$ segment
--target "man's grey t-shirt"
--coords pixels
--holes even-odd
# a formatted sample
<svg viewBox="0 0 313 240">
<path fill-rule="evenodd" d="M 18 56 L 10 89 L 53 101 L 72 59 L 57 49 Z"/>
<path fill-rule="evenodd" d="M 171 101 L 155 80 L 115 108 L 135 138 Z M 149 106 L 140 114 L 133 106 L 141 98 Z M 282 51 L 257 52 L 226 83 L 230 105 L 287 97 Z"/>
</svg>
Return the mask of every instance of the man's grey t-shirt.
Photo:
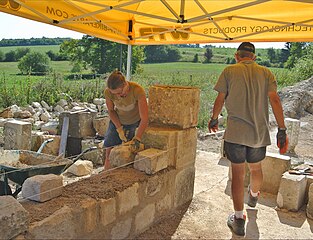
<svg viewBox="0 0 313 240">
<path fill-rule="evenodd" d="M 227 122 L 227 126 L 224 137 L 225 141 L 252 147 L 263 147 L 271 144 L 268 127 L 268 92 L 277 91 L 277 84 L 274 76 L 269 69 L 259 65 L 253 61 L 248 60 L 226 67 L 219 78 L 217 83 L 214 88 L 215 90 L 226 94 L 225 105 L 228 115 Z"/>
</svg>

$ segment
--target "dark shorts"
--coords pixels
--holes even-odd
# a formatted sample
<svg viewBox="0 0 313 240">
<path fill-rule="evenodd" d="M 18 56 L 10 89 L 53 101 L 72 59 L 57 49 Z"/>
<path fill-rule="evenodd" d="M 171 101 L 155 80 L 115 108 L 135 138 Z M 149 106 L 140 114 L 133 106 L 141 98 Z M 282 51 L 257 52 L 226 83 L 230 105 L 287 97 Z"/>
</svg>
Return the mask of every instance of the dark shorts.
<svg viewBox="0 0 313 240">
<path fill-rule="evenodd" d="M 115 126 L 111 120 L 109 123 L 108 129 L 104 137 L 104 147 L 112 147 L 118 145 L 120 145 L 122 142 L 119 136 Z M 129 140 L 131 140 L 135 135 L 136 128 L 139 126 L 140 121 L 130 125 L 122 125 L 125 133 L 126 138 Z"/>
<path fill-rule="evenodd" d="M 265 158 L 266 152 L 266 147 L 253 148 L 248 146 L 231 143 L 225 141 L 224 144 L 224 150 L 227 158 L 233 163 L 243 163 L 246 161 L 249 163 L 255 163 L 259 162 Z"/>
</svg>

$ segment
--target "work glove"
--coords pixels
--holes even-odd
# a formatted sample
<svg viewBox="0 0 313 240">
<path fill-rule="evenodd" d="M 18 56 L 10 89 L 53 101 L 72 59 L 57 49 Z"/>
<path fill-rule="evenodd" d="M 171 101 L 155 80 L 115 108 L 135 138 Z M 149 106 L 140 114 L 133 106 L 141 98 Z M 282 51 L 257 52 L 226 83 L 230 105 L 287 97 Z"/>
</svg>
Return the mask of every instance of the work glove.
<svg viewBox="0 0 313 240">
<path fill-rule="evenodd" d="M 208 124 L 209 133 L 210 132 L 212 131 L 215 132 L 218 130 L 218 119 L 214 119 L 212 117 Z"/>
<path fill-rule="evenodd" d="M 125 143 L 124 145 L 129 146 L 130 146 L 130 148 L 131 152 L 136 153 L 142 149 L 143 144 L 141 143 L 141 139 L 139 139 L 139 138 L 135 136 L 133 139 Z"/>
<path fill-rule="evenodd" d="M 286 132 L 286 128 L 278 128 L 278 131 L 276 136 L 277 140 L 277 146 L 279 149 L 281 154 L 285 153 L 287 152 L 288 144 L 288 138 Z"/>
<path fill-rule="evenodd" d="M 118 133 L 119 137 L 122 141 L 123 142 L 127 142 L 127 139 L 125 135 L 123 127 L 122 126 L 116 129 Z"/>
</svg>

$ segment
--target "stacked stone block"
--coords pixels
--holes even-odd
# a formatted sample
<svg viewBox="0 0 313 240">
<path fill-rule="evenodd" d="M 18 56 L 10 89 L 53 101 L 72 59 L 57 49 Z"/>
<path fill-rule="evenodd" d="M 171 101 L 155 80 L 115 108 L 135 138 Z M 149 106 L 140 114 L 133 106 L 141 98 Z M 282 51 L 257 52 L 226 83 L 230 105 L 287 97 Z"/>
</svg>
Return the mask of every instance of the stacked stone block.
<svg viewBox="0 0 313 240">
<path fill-rule="evenodd" d="M 4 124 L 4 149 L 11 150 L 30 150 L 31 148 L 31 123 L 16 120 L 12 120 L 7 122 Z"/>
</svg>

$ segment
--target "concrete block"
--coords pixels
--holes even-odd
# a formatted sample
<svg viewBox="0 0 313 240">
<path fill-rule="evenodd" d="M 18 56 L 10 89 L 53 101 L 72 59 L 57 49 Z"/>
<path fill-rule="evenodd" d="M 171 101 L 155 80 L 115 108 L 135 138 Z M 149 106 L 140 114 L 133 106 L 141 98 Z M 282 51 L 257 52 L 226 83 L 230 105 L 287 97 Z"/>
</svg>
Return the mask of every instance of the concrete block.
<svg viewBox="0 0 313 240">
<path fill-rule="evenodd" d="M 313 184 L 311 184 L 309 188 L 308 195 L 308 202 L 306 210 L 307 217 L 311 219 L 313 219 Z"/>
<path fill-rule="evenodd" d="M 268 193 L 277 194 L 279 189 L 281 179 L 283 174 L 290 169 L 291 165 L 291 161 L 290 157 L 278 154 L 272 153 L 266 153 L 266 157 L 265 158 L 262 162 L 263 180 L 261 191 L 268 192 Z"/>
<path fill-rule="evenodd" d="M 91 174 L 93 169 L 93 163 L 91 161 L 85 160 L 77 160 L 75 163 L 70 166 L 67 170 L 67 172 L 74 174 L 76 176 L 85 176 Z"/>
<path fill-rule="evenodd" d="M 195 128 L 190 128 L 188 129 L 182 130 L 177 132 L 177 147 L 176 160 L 174 166 L 178 169 L 184 168 L 189 165 L 194 166 L 195 161 L 196 157 L 197 139 L 197 129 Z"/>
<path fill-rule="evenodd" d="M 24 121 L 11 120 L 13 121 L 9 121 L 4 124 L 4 149 L 13 150 L 30 150 L 31 148 L 31 123 L 23 122 Z"/>
<path fill-rule="evenodd" d="M 130 187 L 126 189 L 122 192 L 118 192 L 117 196 L 118 208 L 119 214 L 122 215 L 129 211 L 136 206 L 140 205 L 139 204 L 139 195 L 138 193 L 139 185 L 137 182 Z"/>
<path fill-rule="evenodd" d="M 0 196 L 0 239 L 11 239 L 26 231 L 28 229 L 29 221 L 28 217 L 29 215 L 28 213 L 16 199 L 11 196 Z"/>
<path fill-rule="evenodd" d="M 197 126 L 198 120 L 198 115 L 200 103 L 200 90 L 194 87 L 176 86 L 151 86 L 149 89 L 149 120 L 150 124 L 154 124 L 160 126 L 170 126 L 179 128 L 184 129 Z"/>
<path fill-rule="evenodd" d="M 304 205 L 305 197 L 305 193 L 307 180 L 305 176 L 303 175 L 295 175 L 288 173 L 290 172 L 285 172 L 287 173 L 284 173 L 280 184 L 279 191 L 277 195 L 277 204 L 279 208 L 283 208 L 292 211 L 297 211 Z"/>
<path fill-rule="evenodd" d="M 104 136 L 108 128 L 110 119 L 108 116 L 106 116 L 104 117 L 94 118 L 93 121 L 93 125 L 95 129 L 95 131 L 99 134 L 97 135 Z"/>
<path fill-rule="evenodd" d="M 62 176 L 58 176 L 53 174 L 49 174 L 47 175 L 36 175 L 32 177 L 27 178 L 23 184 L 22 189 L 22 196 L 27 199 L 39 202 L 44 202 L 59 196 L 62 194 L 63 188 L 63 180 Z"/>
<path fill-rule="evenodd" d="M 150 205 L 145 206 L 142 210 L 137 213 L 135 219 L 135 234 L 137 234 L 141 233 L 145 230 L 150 226 L 152 225 L 155 218 L 155 205 L 153 204 L 148 204 Z"/>
<path fill-rule="evenodd" d="M 105 226 L 115 221 L 116 219 L 116 202 L 115 198 L 110 198 L 112 199 L 100 199 L 99 205 L 100 207 L 100 224 L 103 226 Z"/>
<path fill-rule="evenodd" d="M 75 223 L 78 219 L 73 219 L 73 215 L 71 210 L 68 206 L 64 206 L 48 217 L 42 220 L 43 221 L 36 222 L 31 225 L 28 230 L 29 235 L 29 239 L 76 239 L 79 237 L 76 233 Z"/>
<path fill-rule="evenodd" d="M 291 118 L 285 118 L 285 123 L 287 130 L 286 132 L 288 137 L 289 142 L 287 152 L 292 153 L 296 152 L 295 151 L 295 147 L 296 147 L 298 143 L 298 139 L 300 130 L 300 120 Z"/>
<path fill-rule="evenodd" d="M 114 225 L 114 226 L 111 231 L 111 239 L 125 239 L 130 235 L 131 231 L 132 222 L 132 218 L 128 218 L 128 219 L 121 221 Z"/>
<path fill-rule="evenodd" d="M 39 134 L 41 135 L 33 135 L 32 138 L 32 151 L 36 151 L 36 153 L 41 146 L 46 140 L 52 139 L 53 141 L 47 143 L 42 150 L 41 153 L 43 153 L 51 155 L 58 156 L 60 143 L 60 135 L 46 135 Z"/>
<path fill-rule="evenodd" d="M 169 153 L 167 151 L 151 148 L 148 149 L 140 152 L 136 155 L 134 164 L 134 168 L 140 171 L 144 171 L 145 173 L 150 175 L 168 167 L 168 158 Z"/>
<path fill-rule="evenodd" d="M 185 169 L 183 169 L 177 173 L 175 180 L 175 190 L 174 203 L 174 207 L 176 208 L 191 200 L 193 196 L 194 187 L 195 171 L 195 167 L 192 166 Z"/>
<path fill-rule="evenodd" d="M 132 153 L 130 147 L 131 146 L 125 146 L 121 145 L 116 147 L 115 147 L 111 150 L 110 157 L 110 163 L 112 167 L 116 167 L 129 164 L 135 161 L 135 154 Z"/>
<path fill-rule="evenodd" d="M 70 112 L 63 112 L 60 114 L 59 121 L 59 133 L 61 136 L 61 133 L 63 122 L 64 117 L 67 116 L 69 117 L 69 124 L 68 135 L 69 137 L 78 138 L 94 137 L 96 134 L 96 132 L 93 125 L 93 120 L 96 116 L 97 112 L 90 112 L 83 110 L 82 111 Z"/>
</svg>

